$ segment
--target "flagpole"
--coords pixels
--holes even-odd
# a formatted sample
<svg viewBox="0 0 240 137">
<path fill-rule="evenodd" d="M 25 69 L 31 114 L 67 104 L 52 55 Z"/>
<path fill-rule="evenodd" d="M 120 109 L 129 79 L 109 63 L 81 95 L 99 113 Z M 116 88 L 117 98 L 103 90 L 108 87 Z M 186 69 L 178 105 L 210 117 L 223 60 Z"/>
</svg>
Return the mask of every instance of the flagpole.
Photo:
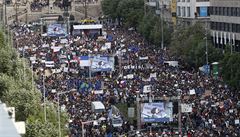
<svg viewBox="0 0 240 137">
<path fill-rule="evenodd" d="M 92 73 L 91 75 L 92 72 L 91 71 L 92 61 L 91 54 L 89 54 L 90 61 L 89 72 L 89 77 L 91 80 L 92 77 Z"/>
</svg>

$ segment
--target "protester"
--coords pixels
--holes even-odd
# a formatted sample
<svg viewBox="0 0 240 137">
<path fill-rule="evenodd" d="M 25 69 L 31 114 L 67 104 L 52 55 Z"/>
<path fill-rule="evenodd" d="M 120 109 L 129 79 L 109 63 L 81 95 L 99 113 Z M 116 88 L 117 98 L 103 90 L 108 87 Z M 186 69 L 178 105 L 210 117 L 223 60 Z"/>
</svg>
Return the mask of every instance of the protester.
<svg viewBox="0 0 240 137">
<path fill-rule="evenodd" d="M 123 125 L 117 128 L 113 126 L 109 113 L 113 105 L 120 103 L 132 104 L 136 99 L 138 90 L 140 93 L 141 101 L 147 100 L 151 97 L 154 100 L 167 99 L 174 96 L 180 96 L 182 103 L 192 104 L 193 108 L 193 112 L 182 114 L 182 119 L 183 127 L 188 130 L 183 134 L 195 136 L 230 136 L 232 137 L 240 135 L 239 122 L 240 113 L 239 110 L 240 105 L 238 101 L 240 96 L 238 91 L 231 91 L 221 78 L 215 79 L 209 76 L 202 75 L 196 71 L 188 72 L 181 69 L 180 63 L 178 68 L 170 65 L 165 61 L 176 61 L 176 58 L 169 56 L 168 51 L 155 48 L 147 43 L 141 35 L 132 30 L 125 30 L 121 28 L 111 27 L 106 26 L 106 37 L 101 39 L 95 35 L 92 36 L 84 34 L 80 36 L 69 36 L 65 38 L 41 36 L 42 35 L 29 29 L 26 24 L 15 28 L 15 46 L 21 55 L 29 59 L 33 65 L 34 71 L 39 78 L 37 82 L 38 87 L 43 94 L 43 86 L 45 85 L 47 99 L 56 102 L 58 98 L 57 93 L 68 92 L 60 95 L 60 102 L 61 108 L 68 112 L 70 116 L 68 125 L 71 137 L 79 137 L 82 133 L 82 123 L 88 121 L 94 121 L 84 125 L 86 136 L 97 136 L 101 137 L 107 135 L 117 136 L 126 135 L 132 130 L 129 129 L 136 130 L 136 125 L 130 125 L 128 121 L 124 119 Z M 111 57 L 115 57 L 115 65 L 113 71 L 93 72 L 87 67 L 81 66 L 81 56 L 99 56 L 99 55 Z M 100 101 L 105 105 L 106 110 L 100 113 L 94 112 L 91 108 L 92 101 Z M 150 135 L 148 131 L 142 131 L 137 136 L 160 136 L 163 132 Z M 143 90 L 146 85 L 151 85 L 151 92 Z M 173 119 L 176 123 L 177 118 Z M 97 91 L 103 91 L 98 94 Z"/>
<path fill-rule="evenodd" d="M 43 7 L 45 7 L 49 5 L 49 0 L 33 0 L 31 3 L 30 8 L 31 6 L 31 11 L 41 11 Z"/>
</svg>

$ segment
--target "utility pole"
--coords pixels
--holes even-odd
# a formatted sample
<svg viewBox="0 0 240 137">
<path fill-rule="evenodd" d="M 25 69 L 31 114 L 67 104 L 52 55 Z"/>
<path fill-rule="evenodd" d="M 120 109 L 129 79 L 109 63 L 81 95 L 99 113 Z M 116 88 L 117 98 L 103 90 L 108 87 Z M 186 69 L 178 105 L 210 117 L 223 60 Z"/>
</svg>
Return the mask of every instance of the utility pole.
<svg viewBox="0 0 240 137">
<path fill-rule="evenodd" d="M 16 1 L 14 5 L 15 5 L 15 13 L 16 23 L 18 26 L 18 11 L 19 3 Z"/>
<path fill-rule="evenodd" d="M 141 128 L 141 115 L 140 112 L 141 114 L 140 110 L 141 112 L 140 107 L 141 109 L 140 105 L 140 101 L 139 94 L 140 94 L 138 90 L 137 92 L 137 96 L 136 100 L 137 104 L 137 130 L 140 130 Z"/>
<path fill-rule="evenodd" d="M 41 36 L 43 33 L 43 18 L 42 17 L 40 18 L 41 22 Z"/>
<path fill-rule="evenodd" d="M 7 25 L 7 4 L 6 0 L 4 1 L 5 9 L 5 14 L 4 12 L 5 16 L 5 19 L 4 24 Z"/>
<path fill-rule="evenodd" d="M 206 23 L 206 35 L 205 33 L 206 37 L 206 65 L 208 65 L 209 64 L 208 59 L 208 34 L 207 27 L 208 29 L 207 19 L 205 23 Z"/>
<path fill-rule="evenodd" d="M 59 96 L 63 94 L 65 94 L 71 92 L 71 90 L 69 91 L 61 92 L 57 93 L 57 97 L 58 99 L 57 98 L 58 102 L 58 127 L 59 133 L 59 137 L 61 137 L 61 119 L 60 110 L 61 112 L 60 107 L 60 97 Z"/>
<path fill-rule="evenodd" d="M 146 17 L 146 8 L 147 0 L 144 0 L 144 14 Z"/>
<path fill-rule="evenodd" d="M 46 95 L 46 90 L 45 90 L 45 74 L 43 75 L 43 94 L 44 94 L 43 98 L 44 97 L 44 119 L 46 124 L 46 123 L 47 120 L 46 120 L 46 96 L 45 95 Z M 45 73 L 45 72 L 44 72 Z"/>
<path fill-rule="evenodd" d="M 83 6 L 84 4 L 84 10 L 85 18 L 86 20 L 88 16 L 87 5 L 87 0 L 84 0 Z"/>
<path fill-rule="evenodd" d="M 70 17 L 68 15 L 67 20 L 67 33 L 68 35 L 70 31 L 69 26 L 70 28 L 70 18 L 69 20 Z"/>
<path fill-rule="evenodd" d="M 161 8 L 162 6 L 161 13 L 161 31 L 162 35 L 160 36 L 162 36 L 161 40 L 162 38 L 161 43 L 161 49 L 164 49 L 164 34 L 162 33 L 164 33 L 163 29 L 164 25 L 163 20 L 163 16 L 164 10 L 163 12 L 164 9 L 163 2 L 162 0 L 162 4 Z"/>
<path fill-rule="evenodd" d="M 181 90 L 178 90 L 178 127 L 179 135 L 182 136 L 182 125 L 181 112 Z"/>
<path fill-rule="evenodd" d="M 92 62 L 92 58 L 90 53 L 89 56 L 90 60 L 89 73 L 89 79 L 93 78 L 92 77 L 92 68 L 91 70 Z"/>
<path fill-rule="evenodd" d="M 60 112 L 60 103 L 59 94 L 61 93 L 57 93 L 58 99 L 58 126 L 59 130 L 58 128 L 59 132 L 59 137 L 61 137 L 61 125 Z"/>
<path fill-rule="evenodd" d="M 33 60 L 31 63 L 32 75 L 32 90 L 34 90 L 34 77 L 33 64 Z"/>
</svg>

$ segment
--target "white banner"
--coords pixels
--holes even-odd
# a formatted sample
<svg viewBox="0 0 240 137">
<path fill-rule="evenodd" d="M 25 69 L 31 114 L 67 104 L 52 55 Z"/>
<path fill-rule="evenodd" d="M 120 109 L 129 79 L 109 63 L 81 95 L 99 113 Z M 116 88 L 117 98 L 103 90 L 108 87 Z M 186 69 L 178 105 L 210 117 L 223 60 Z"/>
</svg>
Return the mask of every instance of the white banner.
<svg viewBox="0 0 240 137">
<path fill-rule="evenodd" d="M 125 77 L 128 79 L 133 79 L 134 77 L 134 75 L 133 74 L 129 74 Z"/>
<path fill-rule="evenodd" d="M 148 56 L 144 57 L 139 57 L 139 60 L 148 60 Z"/>
<path fill-rule="evenodd" d="M 151 85 L 147 85 L 143 87 L 143 93 L 150 93 L 151 91 Z"/>
<path fill-rule="evenodd" d="M 50 48 L 53 49 L 53 52 L 59 52 L 62 47 L 57 47 L 54 46 Z"/>
<path fill-rule="evenodd" d="M 94 90 L 93 93 L 96 94 L 103 94 L 104 93 L 103 90 Z"/>
<path fill-rule="evenodd" d="M 189 113 L 192 112 L 192 104 L 181 104 L 181 112 L 185 113 Z"/>
<path fill-rule="evenodd" d="M 195 91 L 195 89 L 191 89 L 193 90 L 189 90 L 189 94 L 192 95 L 196 94 Z"/>
<path fill-rule="evenodd" d="M 36 57 L 34 56 L 32 57 L 30 57 L 30 61 L 35 61 L 36 59 Z"/>
<path fill-rule="evenodd" d="M 216 32 L 216 42 L 218 45 L 219 41 L 218 36 L 218 32 Z"/>
<path fill-rule="evenodd" d="M 54 61 L 45 61 L 45 66 L 48 67 L 54 67 L 55 65 L 54 66 Z"/>
</svg>

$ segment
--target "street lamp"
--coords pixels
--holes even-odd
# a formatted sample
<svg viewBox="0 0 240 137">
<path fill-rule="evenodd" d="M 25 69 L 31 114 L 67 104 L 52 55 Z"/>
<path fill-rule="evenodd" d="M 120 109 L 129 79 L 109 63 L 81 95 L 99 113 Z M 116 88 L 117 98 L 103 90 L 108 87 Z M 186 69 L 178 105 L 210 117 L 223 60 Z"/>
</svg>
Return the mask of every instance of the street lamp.
<svg viewBox="0 0 240 137">
<path fill-rule="evenodd" d="M 61 126 L 60 113 L 60 102 L 59 95 L 65 94 L 71 92 L 71 90 L 69 91 L 61 92 L 57 93 L 58 103 L 58 127 L 59 133 L 59 137 L 61 137 Z"/>
<path fill-rule="evenodd" d="M 156 14 L 159 14 L 160 15 L 161 27 L 161 35 L 162 33 L 161 38 L 161 49 L 164 49 L 164 34 L 163 36 L 164 30 L 163 28 L 164 24 L 163 19 L 165 18 L 163 17 L 164 11 L 164 5 L 162 0 L 162 2 L 161 9 L 160 7 L 160 3 L 159 5 L 160 1 L 158 3 L 158 0 L 156 0 Z"/>
<path fill-rule="evenodd" d="M 44 96 L 44 116 L 45 124 L 47 120 L 46 119 L 46 99 L 45 95 L 46 95 L 45 82 L 45 73 L 43 76 L 43 90 L 44 94 L 43 92 Z"/>
<path fill-rule="evenodd" d="M 181 92 L 182 90 L 181 89 L 177 89 L 178 97 L 177 96 L 178 102 L 178 127 L 179 133 L 181 136 L 182 132 L 182 125 L 181 112 Z"/>
</svg>

